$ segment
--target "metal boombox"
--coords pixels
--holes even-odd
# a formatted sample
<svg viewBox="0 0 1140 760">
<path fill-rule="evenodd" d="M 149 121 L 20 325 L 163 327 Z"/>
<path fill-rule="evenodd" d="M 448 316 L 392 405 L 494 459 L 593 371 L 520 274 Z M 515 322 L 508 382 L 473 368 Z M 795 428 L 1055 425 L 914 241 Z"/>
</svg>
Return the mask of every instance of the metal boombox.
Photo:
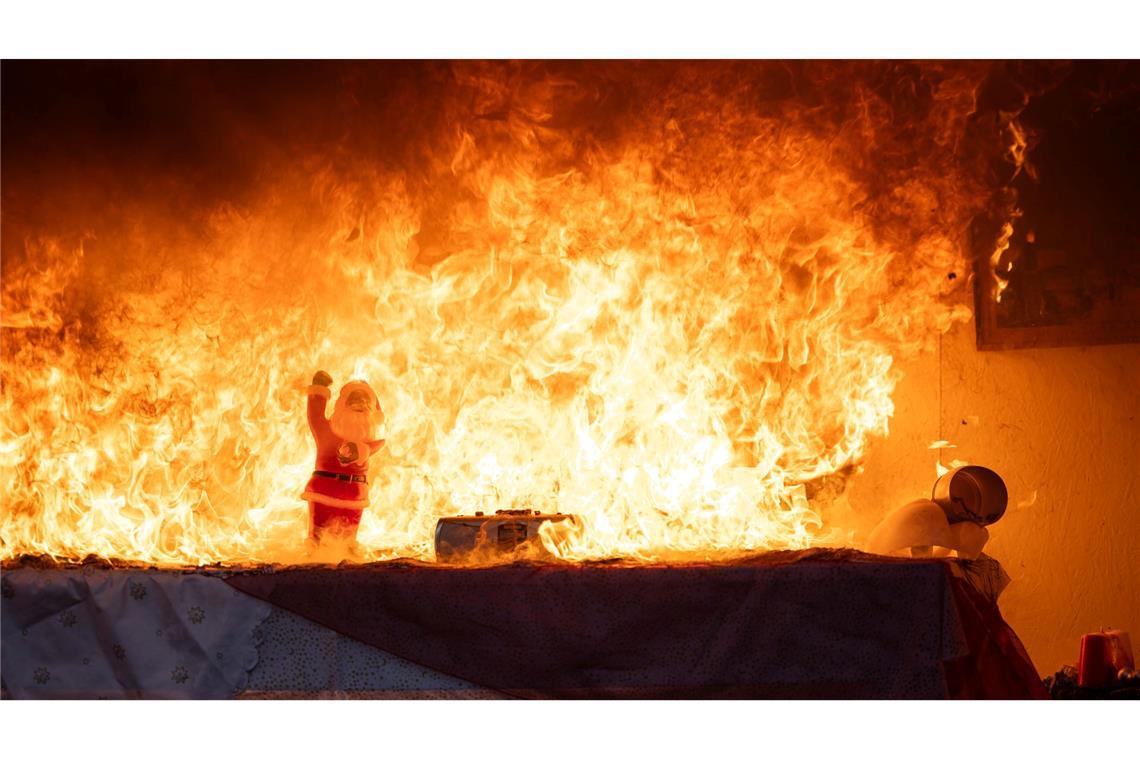
<svg viewBox="0 0 1140 760">
<path fill-rule="evenodd" d="M 458 562 L 483 559 L 491 560 L 512 556 L 539 558 L 549 556 L 537 534 L 543 523 L 568 521 L 577 524 L 577 517 L 565 514 L 543 514 L 536 510 L 519 509 L 515 510 L 497 510 L 493 516 L 477 512 L 472 516 L 461 516 L 442 518 L 437 522 L 435 533 L 435 551 L 437 560 L 444 562 Z"/>
</svg>

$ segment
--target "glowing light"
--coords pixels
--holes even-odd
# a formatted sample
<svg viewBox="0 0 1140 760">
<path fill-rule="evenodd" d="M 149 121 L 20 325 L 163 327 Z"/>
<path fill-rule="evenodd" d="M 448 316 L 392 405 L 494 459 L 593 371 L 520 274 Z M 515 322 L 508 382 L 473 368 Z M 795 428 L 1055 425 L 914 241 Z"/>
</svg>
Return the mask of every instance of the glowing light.
<svg viewBox="0 0 1140 760">
<path fill-rule="evenodd" d="M 964 266 L 960 227 L 945 220 L 974 202 L 943 191 L 939 172 L 899 178 L 887 227 L 870 224 L 867 193 L 855 174 L 892 114 L 863 105 L 840 134 L 816 128 L 817 106 L 792 104 L 776 115 L 751 111 L 753 94 L 726 89 L 713 98 L 692 78 L 621 120 L 621 132 L 603 144 L 551 123 L 571 84 L 493 75 L 473 64 L 456 68 L 459 88 L 441 101 L 451 120 L 428 166 L 456 188 L 440 213 L 402 172 L 282 171 L 260 202 L 241 212 L 220 210 L 201 241 L 178 251 L 186 265 L 107 285 L 91 279 L 124 267 L 86 266 L 86 254 L 50 240 L 32 241 L 28 264 L 5 264 L 3 410 L 0 445 L 3 557 L 35 552 L 64 557 L 95 555 L 167 564 L 292 561 L 306 532 L 306 506 L 298 498 L 313 462 L 302 393 L 315 369 L 328 370 L 339 384 L 366 377 L 384 406 L 390 459 L 377 463 L 359 536 L 364 559 L 432 556 L 431 531 L 439 517 L 482 509 L 529 507 L 578 514 L 583 528 L 547 532 L 548 548 L 562 558 L 710 556 L 745 550 L 806 547 L 829 539 L 804 484 L 843 470 L 863 456 L 869 437 L 886 434 L 900 357 L 917 355 L 968 311 L 944 305 L 945 273 Z M 949 76 L 936 85 L 926 129 L 960 129 L 975 102 L 968 84 Z M 159 219 L 141 226 L 156 250 L 172 246 Z M 98 293 L 98 310 L 80 311 L 76 293 Z"/>
</svg>

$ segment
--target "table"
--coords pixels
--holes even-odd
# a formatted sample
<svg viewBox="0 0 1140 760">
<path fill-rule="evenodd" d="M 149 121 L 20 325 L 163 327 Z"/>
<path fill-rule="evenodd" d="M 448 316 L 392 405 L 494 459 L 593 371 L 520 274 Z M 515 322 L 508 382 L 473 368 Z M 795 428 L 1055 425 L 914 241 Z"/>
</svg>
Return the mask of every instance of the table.
<svg viewBox="0 0 1140 760">
<path fill-rule="evenodd" d="M 971 581 L 968 562 L 879 558 L 847 549 L 765 553 L 718 564 L 517 564 L 465 569 L 404 561 L 351 566 L 182 571 L 141 569 L 15 567 L 4 572 L 2 675 L 8 694 L 17 697 L 92 695 L 118 697 L 347 696 L 603 698 L 1025 698 L 1046 696 L 1034 667 L 985 588 Z"/>
</svg>

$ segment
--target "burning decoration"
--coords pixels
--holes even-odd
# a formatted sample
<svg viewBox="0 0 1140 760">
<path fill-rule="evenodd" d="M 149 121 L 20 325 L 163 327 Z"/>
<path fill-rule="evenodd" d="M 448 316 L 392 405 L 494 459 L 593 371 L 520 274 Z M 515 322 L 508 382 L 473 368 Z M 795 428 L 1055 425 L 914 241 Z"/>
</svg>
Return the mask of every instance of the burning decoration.
<svg viewBox="0 0 1140 760">
<path fill-rule="evenodd" d="M 331 416 L 326 418 L 325 409 L 331 396 L 332 379 L 326 372 L 318 371 L 306 392 L 308 424 L 317 445 L 316 466 L 302 496 L 310 504 L 310 539 L 316 543 L 335 536 L 353 545 L 363 510 L 368 506 L 368 471 L 370 458 L 382 448 L 384 441 L 375 438 L 376 427 L 384 415 L 375 394 L 367 383 L 358 381 L 350 382 L 341 389 Z"/>
<path fill-rule="evenodd" d="M 312 501 L 314 531 L 349 498 L 360 559 L 431 558 L 439 519 L 508 509 L 577 517 L 538 528 L 545 552 L 564 559 L 697 557 L 843 542 L 823 521 L 812 483 L 853 471 L 872 437 L 887 435 L 899 360 L 920 355 L 968 311 L 943 297 L 967 280 L 966 228 L 993 195 L 984 162 L 1009 146 L 1013 113 L 982 118 L 976 99 L 990 63 L 463 63 L 337 68 L 337 94 L 318 101 L 350 126 L 336 139 L 307 142 L 302 115 L 319 113 L 312 95 L 293 94 L 290 138 L 256 147 L 250 181 L 231 193 L 187 202 L 184 187 L 154 166 L 143 184 L 124 190 L 114 166 L 65 177 L 53 202 L 100 209 L 78 230 L 37 228 L 4 252 L 0 466 L 2 552 L 182 565 L 290 562 L 300 558 Z M 360 379 L 363 404 L 388 411 L 384 451 L 370 433 L 312 477 L 311 442 L 296 399 L 327 399 L 331 376 L 308 377 L 298 366 L 326 368 L 335 377 Z M 368 502 L 333 493 L 341 475 L 367 478 Z M 188 67 L 200 85 L 218 72 Z M 227 139 L 254 139 L 240 122 Z"/>
</svg>

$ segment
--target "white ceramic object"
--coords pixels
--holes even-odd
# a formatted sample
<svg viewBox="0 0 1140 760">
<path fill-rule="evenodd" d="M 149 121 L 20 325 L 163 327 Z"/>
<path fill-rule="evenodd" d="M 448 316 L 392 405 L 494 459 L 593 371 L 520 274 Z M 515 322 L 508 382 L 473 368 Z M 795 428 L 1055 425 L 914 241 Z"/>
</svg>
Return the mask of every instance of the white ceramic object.
<svg viewBox="0 0 1140 760">
<path fill-rule="evenodd" d="M 945 513 L 939 505 L 928 499 L 920 499 L 907 504 L 888 515 L 871 533 L 866 547 L 869 552 L 882 555 L 935 556 L 935 549 L 939 547 L 950 550 L 958 549 L 958 545 Z"/>
<path fill-rule="evenodd" d="M 988 540 L 989 536 L 988 530 L 984 527 L 971 522 L 961 522 L 950 525 L 952 539 L 955 543 L 958 557 L 964 559 L 977 559 Z"/>
</svg>

